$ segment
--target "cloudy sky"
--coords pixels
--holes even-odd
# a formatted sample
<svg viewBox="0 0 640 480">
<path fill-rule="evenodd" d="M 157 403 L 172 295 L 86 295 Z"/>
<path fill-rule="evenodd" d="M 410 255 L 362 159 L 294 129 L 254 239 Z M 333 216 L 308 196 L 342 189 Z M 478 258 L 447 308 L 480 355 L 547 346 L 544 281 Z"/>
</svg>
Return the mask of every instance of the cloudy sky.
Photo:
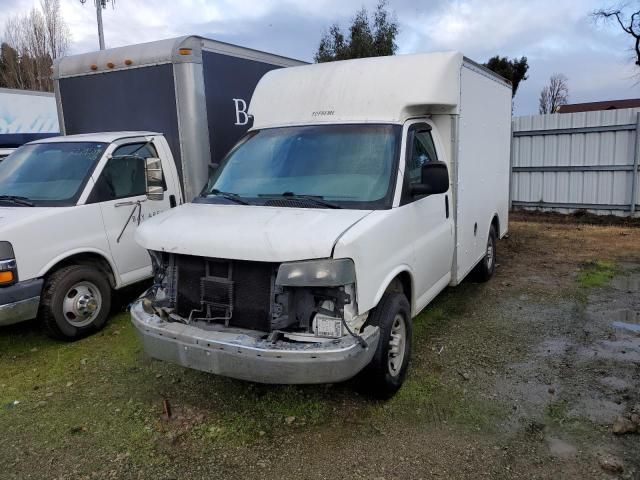
<svg viewBox="0 0 640 480">
<path fill-rule="evenodd" d="M 539 92 L 551 74 L 558 72 L 568 76 L 571 102 L 640 97 L 640 85 L 633 66 L 630 38 L 612 26 L 594 24 L 589 15 L 592 10 L 610 5 L 612 0 L 389 0 L 389 10 L 394 11 L 400 27 L 398 54 L 456 49 L 480 63 L 493 55 L 529 57 L 529 79 L 522 83 L 515 99 L 515 115 L 536 114 Z M 114 9 L 110 5 L 103 13 L 107 48 L 187 34 L 194 34 L 301 59 L 311 61 L 323 32 L 334 22 L 346 27 L 356 11 L 363 6 L 373 11 L 378 0 L 116 0 Z M 98 47 L 93 0 L 87 0 L 83 6 L 79 0 L 61 0 L 64 16 L 72 33 L 71 54 L 94 50 Z M 29 10 L 38 0 L 0 0 L 0 37 L 6 17 Z"/>
</svg>

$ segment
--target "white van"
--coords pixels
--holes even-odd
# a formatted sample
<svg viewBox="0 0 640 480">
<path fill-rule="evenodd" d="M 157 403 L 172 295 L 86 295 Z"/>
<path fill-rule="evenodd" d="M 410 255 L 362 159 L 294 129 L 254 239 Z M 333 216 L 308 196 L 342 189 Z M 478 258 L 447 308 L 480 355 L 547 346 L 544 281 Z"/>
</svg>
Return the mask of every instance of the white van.
<svg viewBox="0 0 640 480">
<path fill-rule="evenodd" d="M 21 147 L 0 163 L 0 299 L 0 326 L 12 324 L 40 316 L 48 332 L 54 337 L 73 340 L 101 328 L 108 318 L 113 290 L 150 278 L 152 273 L 149 254 L 134 241 L 134 231 L 142 221 L 183 202 L 182 190 L 176 166 L 168 144 L 163 135 L 150 132 L 111 132 L 95 134 L 64 136 L 38 140 Z"/>
<path fill-rule="evenodd" d="M 510 83 L 456 53 L 437 53 L 353 60 L 297 67 L 270 72 L 258 83 L 249 108 L 255 123 L 214 172 L 200 198 L 146 222 L 136 233 L 137 241 L 152 253 L 156 284 L 131 308 L 132 318 L 147 353 L 153 357 L 221 375 L 265 383 L 318 383 L 342 381 L 362 372 L 376 393 L 389 396 L 403 383 L 411 352 L 412 319 L 446 286 L 459 284 L 473 269 L 480 280 L 487 280 L 495 270 L 497 240 L 507 232 L 511 103 Z"/>
</svg>

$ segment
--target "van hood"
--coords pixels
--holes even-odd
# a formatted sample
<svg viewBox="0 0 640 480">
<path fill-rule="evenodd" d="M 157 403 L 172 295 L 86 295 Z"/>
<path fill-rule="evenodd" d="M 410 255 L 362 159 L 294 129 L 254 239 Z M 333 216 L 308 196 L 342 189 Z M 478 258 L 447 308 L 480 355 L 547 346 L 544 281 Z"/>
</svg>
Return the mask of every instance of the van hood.
<svg viewBox="0 0 640 480">
<path fill-rule="evenodd" d="M 18 226 L 36 221 L 42 217 L 48 216 L 53 212 L 66 210 L 66 207 L 46 207 L 0 206 L 0 234 L 6 234 Z"/>
<path fill-rule="evenodd" d="M 145 221 L 137 230 L 136 239 L 145 249 L 206 257 L 256 261 L 279 262 L 330 257 L 335 243 L 341 235 L 353 225 L 369 214 L 372 210 L 321 209 L 315 208 L 286 208 L 263 206 L 195 204 L 190 202 Z"/>
</svg>

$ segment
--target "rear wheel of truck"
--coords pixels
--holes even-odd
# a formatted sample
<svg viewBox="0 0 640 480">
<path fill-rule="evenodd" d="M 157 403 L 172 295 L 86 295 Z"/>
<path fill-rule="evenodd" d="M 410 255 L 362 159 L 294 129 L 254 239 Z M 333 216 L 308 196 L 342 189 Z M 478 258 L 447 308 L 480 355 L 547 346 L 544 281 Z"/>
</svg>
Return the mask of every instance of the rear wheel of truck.
<svg viewBox="0 0 640 480">
<path fill-rule="evenodd" d="M 41 304 L 41 317 L 49 335 L 58 339 L 75 340 L 95 332 L 102 328 L 106 322 L 110 311 L 111 303 L 111 287 L 103 272 L 93 267 L 85 265 L 73 265 L 57 270 L 47 280 L 44 287 Z"/>
<path fill-rule="evenodd" d="M 473 275 L 474 279 L 479 282 L 486 282 L 492 277 L 495 271 L 496 259 L 496 250 L 497 236 L 494 225 L 491 225 L 487 241 L 485 255 L 478 265 L 474 268 Z"/>
<path fill-rule="evenodd" d="M 412 329 L 410 307 L 408 300 L 404 294 L 395 292 L 387 292 L 382 298 L 379 304 L 373 311 L 369 321 L 370 325 L 378 326 L 380 330 L 380 337 L 376 352 L 371 362 L 363 371 L 362 379 L 367 390 L 372 394 L 381 398 L 389 398 L 400 388 L 406 376 L 410 360 L 411 350 Z"/>
</svg>

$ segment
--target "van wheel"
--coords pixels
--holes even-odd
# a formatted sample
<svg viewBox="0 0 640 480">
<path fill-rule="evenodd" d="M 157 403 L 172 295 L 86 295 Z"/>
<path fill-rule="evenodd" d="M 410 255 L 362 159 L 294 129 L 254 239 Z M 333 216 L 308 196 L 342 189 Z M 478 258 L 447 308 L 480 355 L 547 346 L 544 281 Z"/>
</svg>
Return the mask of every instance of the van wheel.
<svg viewBox="0 0 640 480">
<path fill-rule="evenodd" d="M 380 327 L 380 337 L 376 352 L 371 362 L 363 371 L 362 379 L 367 390 L 372 394 L 381 398 L 388 398 L 395 394 L 404 381 L 408 369 L 411 353 L 412 327 L 409 302 L 404 294 L 395 292 L 387 292 L 382 298 L 370 317 L 369 324 Z"/>
<path fill-rule="evenodd" d="M 102 328 L 106 322 L 110 311 L 111 303 L 111 288 L 109 283 L 102 272 L 91 266 L 79 265 L 73 265 L 54 272 L 47 280 L 44 287 L 41 304 L 41 316 L 48 334 L 54 338 L 66 340 L 75 340 L 95 332 Z"/>
<path fill-rule="evenodd" d="M 497 237 L 495 227 L 491 225 L 486 246 L 486 250 L 485 255 L 475 268 L 473 274 L 475 280 L 479 282 L 486 282 L 492 277 L 495 271 L 496 259 L 496 249 Z"/>
</svg>

